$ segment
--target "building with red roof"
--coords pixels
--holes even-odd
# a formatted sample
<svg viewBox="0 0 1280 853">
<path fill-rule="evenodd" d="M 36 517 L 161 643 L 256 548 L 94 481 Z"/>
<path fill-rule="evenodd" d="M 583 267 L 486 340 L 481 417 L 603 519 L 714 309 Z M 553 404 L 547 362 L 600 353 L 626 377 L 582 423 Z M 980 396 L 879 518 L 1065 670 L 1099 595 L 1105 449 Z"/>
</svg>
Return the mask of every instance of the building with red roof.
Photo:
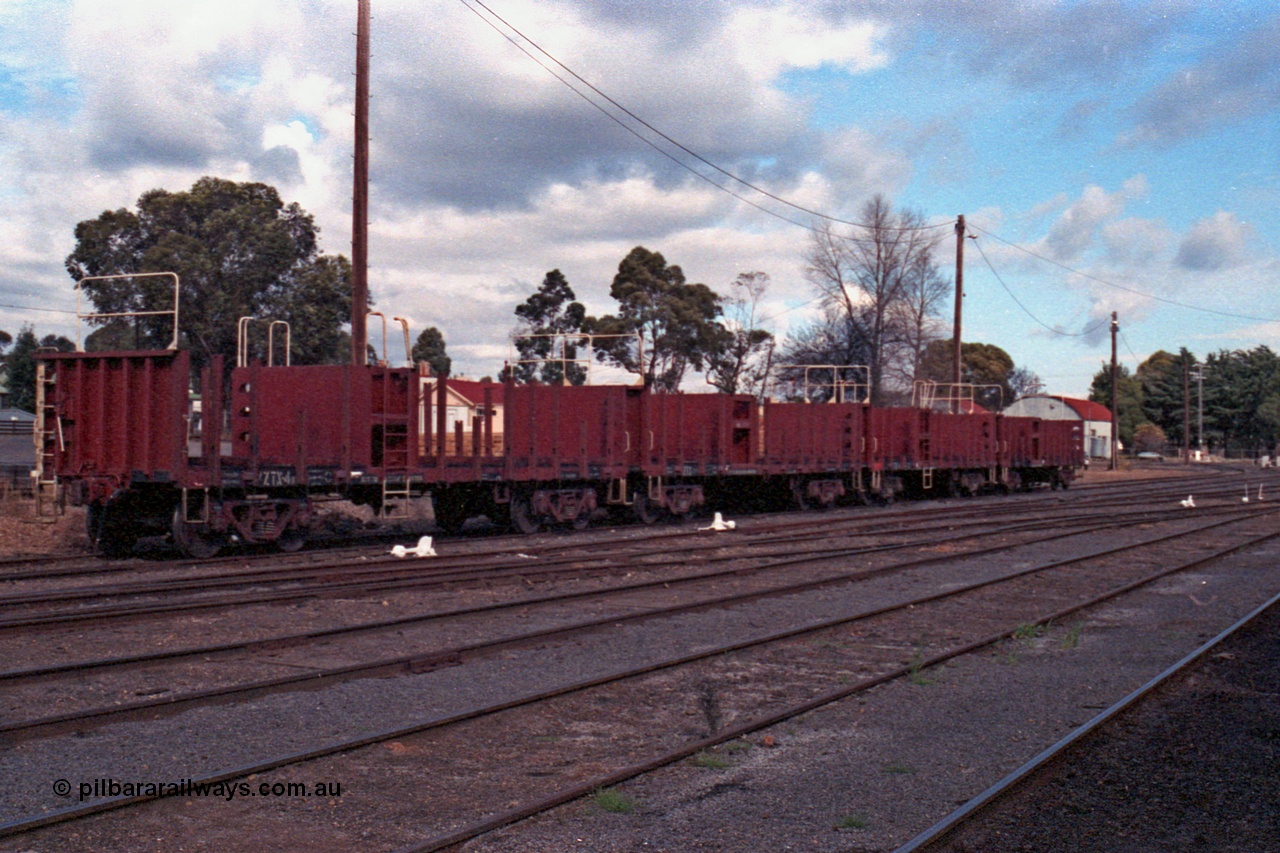
<svg viewBox="0 0 1280 853">
<path fill-rule="evenodd" d="M 1085 453 L 1091 458 L 1110 459 L 1112 417 L 1110 409 L 1098 403 L 1086 399 L 1044 395 L 1031 395 L 1020 399 L 1005 409 L 1003 414 L 1019 416 L 1029 416 L 1055 420 L 1077 420 L 1082 422 Z"/>
</svg>

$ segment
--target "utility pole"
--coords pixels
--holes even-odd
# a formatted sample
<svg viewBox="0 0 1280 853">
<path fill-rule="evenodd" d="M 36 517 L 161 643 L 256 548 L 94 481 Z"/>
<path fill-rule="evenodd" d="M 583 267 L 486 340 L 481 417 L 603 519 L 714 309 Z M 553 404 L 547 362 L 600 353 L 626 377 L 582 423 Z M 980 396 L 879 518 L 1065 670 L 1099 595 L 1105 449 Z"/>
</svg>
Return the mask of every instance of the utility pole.
<svg viewBox="0 0 1280 853">
<path fill-rule="evenodd" d="M 964 245 L 966 229 L 964 215 L 958 215 L 955 230 L 957 239 L 956 246 L 955 281 L 956 286 L 953 337 L 953 395 L 953 412 L 959 407 L 959 388 L 962 377 L 962 345 L 961 341 L 962 321 Z"/>
<path fill-rule="evenodd" d="M 1111 451 L 1110 470 L 1118 470 L 1117 449 L 1118 445 L 1117 388 L 1118 370 L 1117 353 L 1118 315 L 1113 310 L 1111 323 Z"/>
<path fill-rule="evenodd" d="M 1189 411 L 1189 384 L 1190 366 L 1184 355 L 1183 361 L 1184 369 L 1184 407 L 1183 452 L 1184 464 L 1190 464 L 1190 438 L 1189 434 L 1190 430 Z"/>
<path fill-rule="evenodd" d="M 368 249 L 368 189 L 369 121 L 370 0 L 358 0 L 357 55 L 355 109 L 355 138 L 352 225 L 352 303 L 351 326 L 352 365 L 362 366 L 367 364 Z"/>
<path fill-rule="evenodd" d="M 1197 394 L 1198 410 L 1198 432 L 1197 451 L 1203 460 L 1204 443 L 1203 440 L 1203 365 L 1198 364 L 1193 367 L 1193 372 L 1190 377 L 1196 380 L 1198 388 Z"/>
</svg>

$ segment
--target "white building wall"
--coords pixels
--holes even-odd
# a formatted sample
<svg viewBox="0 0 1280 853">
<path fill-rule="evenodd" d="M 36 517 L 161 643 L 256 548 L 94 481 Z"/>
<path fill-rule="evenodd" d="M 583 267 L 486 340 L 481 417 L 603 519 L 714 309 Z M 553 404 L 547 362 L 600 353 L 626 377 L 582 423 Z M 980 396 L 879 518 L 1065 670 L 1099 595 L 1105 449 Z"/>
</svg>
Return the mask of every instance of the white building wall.
<svg viewBox="0 0 1280 853">
<path fill-rule="evenodd" d="M 1028 396 L 1020 399 L 1003 410 L 1003 414 L 1014 416 L 1027 416 L 1053 420 L 1076 420 L 1081 422 L 1083 427 L 1084 449 L 1087 456 L 1100 459 L 1109 459 L 1111 447 L 1111 424 L 1109 420 L 1098 421 L 1082 419 L 1075 409 L 1061 400 L 1049 397 Z"/>
</svg>

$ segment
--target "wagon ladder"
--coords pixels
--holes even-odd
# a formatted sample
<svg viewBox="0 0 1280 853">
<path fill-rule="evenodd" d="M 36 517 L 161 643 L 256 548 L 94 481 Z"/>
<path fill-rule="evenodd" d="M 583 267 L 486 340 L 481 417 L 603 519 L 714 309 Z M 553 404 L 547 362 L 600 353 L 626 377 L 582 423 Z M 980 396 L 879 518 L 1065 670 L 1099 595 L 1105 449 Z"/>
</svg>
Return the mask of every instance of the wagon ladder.
<svg viewBox="0 0 1280 853">
<path fill-rule="evenodd" d="M 43 523 L 52 523 L 66 510 L 60 498 L 56 468 L 57 453 L 62 450 L 63 440 L 60 421 L 55 408 L 55 373 L 53 365 L 40 360 L 37 364 L 36 393 L 36 417 L 33 433 L 35 448 L 35 466 L 32 474 L 35 498 L 35 521 Z"/>
</svg>

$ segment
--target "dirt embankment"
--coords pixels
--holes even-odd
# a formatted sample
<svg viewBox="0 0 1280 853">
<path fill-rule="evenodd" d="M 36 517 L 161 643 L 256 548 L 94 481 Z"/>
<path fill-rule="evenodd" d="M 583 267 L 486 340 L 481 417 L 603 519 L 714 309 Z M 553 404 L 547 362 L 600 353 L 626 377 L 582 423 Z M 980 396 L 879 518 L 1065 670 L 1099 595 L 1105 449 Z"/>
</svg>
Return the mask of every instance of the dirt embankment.
<svg viewBox="0 0 1280 853">
<path fill-rule="evenodd" d="M 0 497 L 0 558 L 23 556 L 89 553 L 90 543 L 85 530 L 84 510 L 79 508 L 69 508 L 52 523 L 39 523 L 34 520 L 34 504 L 32 500 L 13 496 Z"/>
</svg>

